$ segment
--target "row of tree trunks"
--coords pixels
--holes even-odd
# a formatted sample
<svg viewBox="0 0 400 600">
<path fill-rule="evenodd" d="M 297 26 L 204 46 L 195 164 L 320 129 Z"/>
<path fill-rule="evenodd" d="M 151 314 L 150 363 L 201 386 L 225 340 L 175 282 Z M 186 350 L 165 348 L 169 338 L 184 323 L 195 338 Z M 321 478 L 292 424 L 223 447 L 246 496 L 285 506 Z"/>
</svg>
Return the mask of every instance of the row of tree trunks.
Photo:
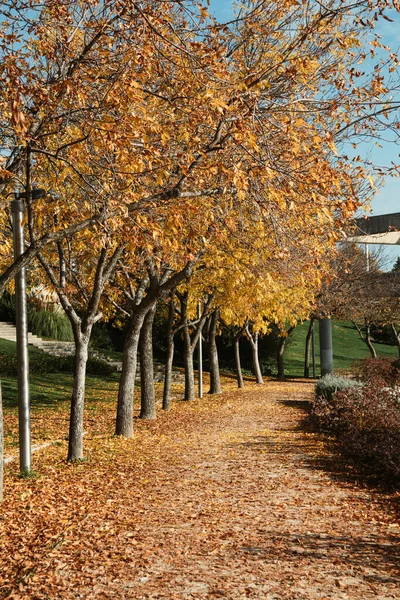
<svg viewBox="0 0 400 600">
<path fill-rule="evenodd" d="M 200 338 L 203 334 L 203 329 L 207 320 L 207 325 L 211 322 L 212 316 L 216 311 L 214 311 L 209 315 L 209 311 L 212 300 L 212 295 L 208 296 L 207 300 L 204 304 L 200 318 L 193 322 L 188 319 L 188 291 L 181 292 L 175 292 L 180 304 L 179 312 L 180 316 L 180 322 L 176 331 L 182 330 L 184 345 L 184 361 L 185 383 L 184 400 L 189 401 L 194 399 L 195 395 L 195 390 L 194 369 L 193 362 L 194 352 Z M 209 376 L 215 383 L 219 378 L 219 374 L 218 357 L 215 344 L 216 325 L 218 320 L 218 315 L 216 314 L 215 318 L 214 333 L 214 342 L 210 342 L 213 354 L 213 359 L 210 358 L 210 372 L 213 367 L 215 372 Z M 208 393 L 221 393 L 219 392 L 211 391 Z M 215 365 L 215 357 L 217 361 Z M 211 361 L 213 364 L 211 368 Z"/>
<path fill-rule="evenodd" d="M 158 301 L 166 295 L 173 292 L 177 286 L 190 275 L 193 263 L 188 262 L 182 270 L 171 275 L 169 269 L 162 273 L 151 260 L 149 260 L 146 275 L 137 286 L 135 290 L 129 275 L 125 270 L 126 285 L 123 289 L 126 302 L 125 308 L 118 307 L 129 317 L 129 326 L 125 338 L 122 369 L 118 397 L 116 425 L 115 435 L 127 437 L 133 437 L 133 407 L 138 350 L 140 344 L 141 403 L 140 417 L 144 419 L 156 419 L 153 362 L 152 333 L 154 317 Z"/>
</svg>

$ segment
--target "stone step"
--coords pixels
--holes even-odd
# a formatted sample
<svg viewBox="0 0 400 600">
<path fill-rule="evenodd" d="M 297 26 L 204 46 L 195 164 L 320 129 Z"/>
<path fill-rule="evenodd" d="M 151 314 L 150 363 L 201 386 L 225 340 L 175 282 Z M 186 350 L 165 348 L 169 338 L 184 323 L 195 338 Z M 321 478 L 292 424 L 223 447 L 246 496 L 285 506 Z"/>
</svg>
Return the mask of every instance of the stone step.
<svg viewBox="0 0 400 600">
<path fill-rule="evenodd" d="M 28 344 L 32 345 L 51 355 L 70 355 L 74 353 L 74 342 L 66 342 L 54 340 L 44 340 L 32 333 L 28 332 Z M 0 338 L 9 341 L 16 342 L 16 328 L 14 324 L 1 322 L 0 325 Z"/>
</svg>

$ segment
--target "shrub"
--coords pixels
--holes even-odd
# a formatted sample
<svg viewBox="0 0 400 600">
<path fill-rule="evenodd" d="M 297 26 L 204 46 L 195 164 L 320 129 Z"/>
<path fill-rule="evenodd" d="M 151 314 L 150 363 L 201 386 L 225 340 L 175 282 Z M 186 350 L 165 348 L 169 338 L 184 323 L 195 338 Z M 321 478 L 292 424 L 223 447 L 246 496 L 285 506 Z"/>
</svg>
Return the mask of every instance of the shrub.
<svg viewBox="0 0 400 600">
<path fill-rule="evenodd" d="M 355 366 L 353 371 L 356 377 L 377 389 L 394 385 L 400 382 L 400 361 L 387 358 L 379 357 L 377 358 L 369 358 L 358 362 Z"/>
<path fill-rule="evenodd" d="M 68 319 L 64 314 L 60 314 L 56 312 L 44 310 L 37 310 L 33 308 L 30 308 L 28 314 L 28 322 L 29 330 L 38 336 L 62 341 L 73 341 L 73 334 L 71 325 Z"/>
<path fill-rule="evenodd" d="M 107 376 L 115 372 L 114 366 L 110 364 L 106 361 L 98 358 L 94 358 L 90 357 L 87 362 L 86 370 L 87 374 Z M 75 356 L 70 356 L 58 357 L 58 371 L 73 373 L 74 369 L 75 361 Z"/>
<path fill-rule="evenodd" d="M 0 354 L 0 377 L 5 377 L 10 376 L 12 377 L 17 375 L 17 360 L 16 356 L 5 354 Z"/>
<path fill-rule="evenodd" d="M 34 375 L 45 375 L 49 373 L 61 372 L 68 373 L 73 373 L 75 360 L 75 356 L 66 356 L 60 357 L 43 353 L 30 356 L 29 361 L 29 372 Z M 87 373 L 95 375 L 107 376 L 111 374 L 115 371 L 114 367 L 104 360 L 93 358 L 89 358 L 87 365 Z M 0 376 L 5 377 L 16 377 L 18 373 L 17 368 L 17 359 L 16 355 L 10 355 L 0 354 Z"/>
<path fill-rule="evenodd" d="M 59 369 L 59 357 L 52 356 L 44 353 L 42 354 L 35 354 L 29 357 L 29 373 L 36 375 L 43 375 L 49 373 L 57 372 Z M 14 377 L 18 375 L 17 362 L 17 355 L 10 355 L 0 354 L 0 376 Z"/>
<path fill-rule="evenodd" d="M 16 315 L 16 311 L 15 296 L 10 294 L 9 292 L 5 292 L 0 298 L 0 321 L 4 322 L 8 322 L 15 323 Z"/>
<path fill-rule="evenodd" d="M 105 350 L 114 350 L 114 345 L 111 338 L 107 324 L 108 323 L 96 323 L 93 327 L 90 344 L 93 347 Z"/>
<path fill-rule="evenodd" d="M 263 376 L 277 376 L 278 372 L 277 363 L 276 359 L 268 358 L 267 359 L 260 361 L 260 365 L 261 371 Z M 285 374 L 287 374 L 287 370 L 285 368 Z"/>
<path fill-rule="evenodd" d="M 38 309 L 31 298 L 28 307 L 28 327 L 30 331 L 38 336 L 63 341 L 73 341 L 73 335 L 71 326 L 69 321 L 65 314 L 56 312 L 50 310 Z M 5 292 L 0 298 L 0 321 L 16 323 L 16 313 L 15 296 Z"/>
<path fill-rule="evenodd" d="M 329 403 L 324 397 L 320 396 L 315 399 L 312 412 L 314 421 L 318 423 L 319 427 L 335 435 L 343 452 L 371 471 L 378 473 L 384 479 L 400 484 L 400 388 L 396 387 L 379 389 L 368 386 L 360 386 L 335 393 L 333 403 Z"/>
<path fill-rule="evenodd" d="M 361 384 L 356 380 L 347 378 L 343 376 L 332 374 L 328 374 L 320 378 L 315 387 L 315 392 L 317 397 L 322 397 L 330 402 L 333 400 L 333 396 L 339 391 L 345 390 L 351 388 L 359 388 Z"/>
</svg>

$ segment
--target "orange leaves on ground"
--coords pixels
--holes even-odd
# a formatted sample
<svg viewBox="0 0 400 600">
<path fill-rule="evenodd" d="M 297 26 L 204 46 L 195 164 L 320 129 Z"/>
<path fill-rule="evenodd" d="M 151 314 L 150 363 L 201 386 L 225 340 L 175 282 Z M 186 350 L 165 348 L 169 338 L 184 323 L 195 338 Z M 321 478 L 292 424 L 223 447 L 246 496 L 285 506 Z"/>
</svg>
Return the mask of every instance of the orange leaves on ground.
<svg viewBox="0 0 400 600">
<path fill-rule="evenodd" d="M 7 467 L 7 496 L 0 518 L 2 541 L 0 597 L 33 597 L 75 598 L 76 594 L 127 597 L 163 595 L 167 588 L 174 598 L 245 597 L 265 598 L 271 592 L 286 600 L 300 593 L 308 598 L 345 594 L 350 598 L 376 598 L 377 594 L 396 597 L 395 543 L 398 525 L 387 496 L 364 489 L 343 476 L 329 449 L 315 434 L 303 432 L 299 426 L 304 400 L 310 397 L 313 384 L 268 382 L 264 390 L 250 383 L 244 393 L 234 389 L 235 381 L 225 379 L 226 394 L 190 403 L 175 402 L 171 412 L 161 416 L 158 421 L 138 423 L 135 440 L 110 437 L 111 403 L 102 402 L 90 412 L 100 431 L 87 434 L 91 461 L 72 466 L 64 463 L 64 446 L 52 446 L 34 456 L 39 478 L 21 481 L 14 476 L 16 469 Z"/>
</svg>

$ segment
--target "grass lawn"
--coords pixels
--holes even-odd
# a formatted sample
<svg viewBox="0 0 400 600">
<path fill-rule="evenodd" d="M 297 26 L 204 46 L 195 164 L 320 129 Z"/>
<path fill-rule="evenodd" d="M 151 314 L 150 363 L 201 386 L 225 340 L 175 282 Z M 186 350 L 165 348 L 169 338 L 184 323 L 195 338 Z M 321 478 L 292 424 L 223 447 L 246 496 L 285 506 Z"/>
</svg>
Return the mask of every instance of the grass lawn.
<svg viewBox="0 0 400 600">
<path fill-rule="evenodd" d="M 72 373 L 55 372 L 42 374 L 30 374 L 30 386 L 32 437 L 33 443 L 39 443 L 51 439 L 65 438 L 68 432 L 69 410 L 73 379 Z M 5 410 L 5 444 L 11 454 L 12 448 L 18 444 L 18 415 L 17 378 L 13 376 L 1 376 L 1 382 L 3 402 Z M 116 401 L 119 377 L 118 372 L 111 375 L 87 375 L 86 382 L 86 411 L 89 420 L 94 407 L 98 408 L 103 402 Z M 15 342 L 0 339 L 0 361 L 3 356 L 16 356 L 16 346 Z M 49 358 L 46 353 L 30 345 L 29 350 L 30 359 L 39 360 Z"/>
<path fill-rule="evenodd" d="M 370 354 L 366 345 L 360 338 L 357 332 L 350 322 L 342 322 L 332 321 L 332 327 L 333 349 L 334 369 L 349 369 L 355 361 L 369 357 Z M 292 335 L 288 344 L 285 354 L 285 368 L 289 376 L 302 376 L 304 368 L 304 357 L 305 341 L 309 323 L 306 322 L 297 326 Z M 398 357 L 398 352 L 397 347 L 378 343 L 374 343 L 378 356 Z M 320 364 L 319 359 L 319 323 L 315 321 L 315 348 L 317 376 L 319 375 Z M 310 363 L 310 372 L 312 375 L 312 366 Z"/>
</svg>

